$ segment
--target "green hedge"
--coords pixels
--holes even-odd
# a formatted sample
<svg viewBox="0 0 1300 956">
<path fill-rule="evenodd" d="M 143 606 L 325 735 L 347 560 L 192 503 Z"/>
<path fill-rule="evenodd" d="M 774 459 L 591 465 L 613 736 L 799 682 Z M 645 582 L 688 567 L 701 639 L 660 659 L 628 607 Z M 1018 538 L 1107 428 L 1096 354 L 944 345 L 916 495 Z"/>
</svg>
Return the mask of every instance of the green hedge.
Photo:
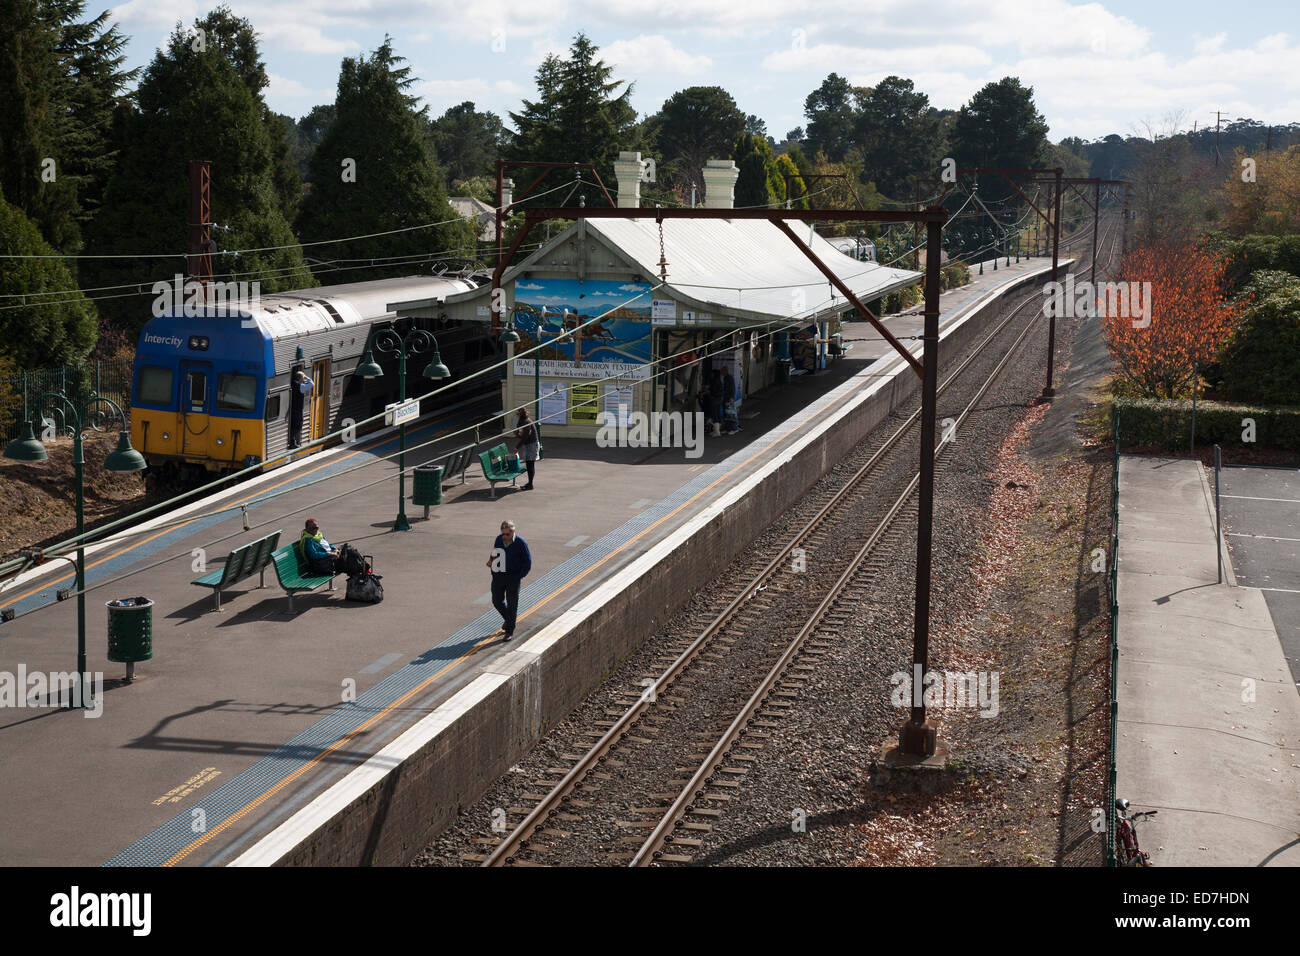
<svg viewBox="0 0 1300 956">
<path fill-rule="evenodd" d="M 1199 401 L 1196 410 L 1196 440 L 1202 444 L 1218 444 L 1226 448 L 1275 448 L 1300 451 L 1300 407 L 1262 407 Z M 1116 398 L 1113 411 L 1119 415 L 1119 445 L 1124 446 L 1154 446 L 1169 450 L 1184 450 L 1188 447 L 1192 405 L 1191 401 Z M 1254 443 L 1243 442 L 1243 419 L 1253 419 L 1255 426 Z"/>
</svg>

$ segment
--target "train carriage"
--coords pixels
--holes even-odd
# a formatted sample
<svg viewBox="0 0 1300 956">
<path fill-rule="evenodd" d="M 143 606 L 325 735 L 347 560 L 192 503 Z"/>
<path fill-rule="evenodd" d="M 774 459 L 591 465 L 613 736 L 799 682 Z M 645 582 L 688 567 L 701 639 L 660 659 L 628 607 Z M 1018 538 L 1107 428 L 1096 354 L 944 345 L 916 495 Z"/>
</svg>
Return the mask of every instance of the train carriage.
<svg viewBox="0 0 1300 956">
<path fill-rule="evenodd" d="M 302 400 L 300 442 L 304 444 L 343 427 L 346 420 L 363 421 L 398 398 L 397 358 L 375 351 L 385 375 L 365 380 L 353 374 L 374 334 L 387 326 L 405 333 L 411 323 L 397 323 L 387 304 L 415 299 L 440 299 L 479 287 L 473 278 L 414 276 L 262 295 L 253 307 L 212 316 L 186 316 L 183 309 L 172 309 L 146 323 L 139 338 L 133 373 L 131 412 L 133 436 L 148 461 L 151 477 L 166 482 L 193 480 L 275 459 L 289 451 L 295 404 L 291 383 L 300 370 L 312 381 L 311 394 Z M 457 379 L 501 359 L 503 352 L 481 324 L 459 325 L 431 320 L 420 325 L 436 335 L 444 360 Z M 419 394 L 417 370 L 407 393 Z"/>
</svg>

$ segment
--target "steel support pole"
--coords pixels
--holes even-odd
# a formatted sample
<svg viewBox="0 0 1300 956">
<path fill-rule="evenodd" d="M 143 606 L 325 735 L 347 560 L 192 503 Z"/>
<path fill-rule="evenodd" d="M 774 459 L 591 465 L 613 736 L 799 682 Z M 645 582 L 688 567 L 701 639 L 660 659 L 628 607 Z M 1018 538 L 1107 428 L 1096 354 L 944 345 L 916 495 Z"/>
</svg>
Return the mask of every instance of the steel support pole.
<svg viewBox="0 0 1300 956">
<path fill-rule="evenodd" d="M 1052 282 L 1058 282 L 1061 214 L 1062 169 L 1058 168 L 1055 172 L 1055 185 L 1054 208 L 1052 231 Z M 1046 383 L 1042 394 L 1044 398 L 1051 398 L 1056 393 L 1053 384 L 1055 335 L 1055 310 L 1049 310 L 1049 337 L 1047 357 Z"/>
<path fill-rule="evenodd" d="M 1100 202 L 1101 180 L 1094 180 L 1094 200 L 1093 204 L 1094 220 L 1091 247 L 1091 261 L 1090 280 L 1095 296 L 1096 282 L 1097 254 L 1100 211 Z"/>
<path fill-rule="evenodd" d="M 914 615 L 913 704 L 910 719 L 899 730 L 899 749 L 901 754 L 917 757 L 929 757 L 936 753 L 937 727 L 927 721 L 923 696 L 918 683 L 926 671 L 928 660 L 928 631 L 931 585 L 935 447 L 938 364 L 941 222 L 931 221 L 927 223 L 927 252 L 924 307 L 922 396 L 915 608 Z"/>
<path fill-rule="evenodd" d="M 404 482 L 405 476 L 405 449 L 406 423 L 404 420 L 399 426 L 399 510 L 394 526 L 394 531 L 410 531 L 410 526 L 404 510 L 405 500 Z M 399 410 L 406 400 L 405 376 L 406 374 L 407 344 L 403 339 L 399 351 Z"/>
<path fill-rule="evenodd" d="M 78 631 L 77 680 L 80 686 L 80 694 L 73 707 L 88 708 L 86 677 L 87 666 L 86 657 L 86 618 L 85 595 L 85 553 L 83 541 L 84 530 L 84 453 L 80 418 L 77 419 L 74 445 L 74 465 L 76 489 L 76 528 L 78 540 L 76 576 Z"/>
</svg>

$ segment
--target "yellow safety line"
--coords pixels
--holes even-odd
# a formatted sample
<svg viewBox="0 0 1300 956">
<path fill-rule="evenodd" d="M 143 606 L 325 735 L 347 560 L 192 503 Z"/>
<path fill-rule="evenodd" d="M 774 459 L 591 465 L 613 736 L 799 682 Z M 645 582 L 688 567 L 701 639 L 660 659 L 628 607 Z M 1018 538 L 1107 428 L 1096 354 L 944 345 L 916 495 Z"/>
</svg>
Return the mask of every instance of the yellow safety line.
<svg viewBox="0 0 1300 956">
<path fill-rule="evenodd" d="M 457 666 L 484 644 L 495 637 L 495 632 L 407 692 L 354 730 L 345 735 L 305 763 L 291 774 L 247 804 L 217 827 L 181 850 L 162 865 L 171 866 L 231 824 L 240 819 L 290 782 L 360 732 L 408 700 L 450 669 Z M 733 474 L 761 456 L 771 452 L 773 446 L 766 446 L 735 466 L 683 503 L 601 558 L 568 582 L 519 616 L 525 618 L 545 605 L 640 538 L 671 518 Z M 832 410 L 827 408 L 823 414 Z"/>
<path fill-rule="evenodd" d="M 338 458 L 320 462 L 317 466 L 295 473 L 272 485 L 258 490 L 244 497 L 229 502 L 229 507 L 251 500 L 315 472 L 331 464 L 344 461 L 348 458 L 381 444 L 387 439 L 374 439 L 374 443 L 359 447 Z M 172 531 L 177 531 L 200 519 L 196 517 L 176 525 L 165 528 L 120 550 L 87 564 L 85 570 L 91 569 L 128 553 Z M 7 604 L 15 604 L 34 594 L 39 593 L 68 580 L 76 578 L 73 570 L 15 597 L 7 599 Z M 426 428 L 437 424 L 431 421 Z"/>
</svg>

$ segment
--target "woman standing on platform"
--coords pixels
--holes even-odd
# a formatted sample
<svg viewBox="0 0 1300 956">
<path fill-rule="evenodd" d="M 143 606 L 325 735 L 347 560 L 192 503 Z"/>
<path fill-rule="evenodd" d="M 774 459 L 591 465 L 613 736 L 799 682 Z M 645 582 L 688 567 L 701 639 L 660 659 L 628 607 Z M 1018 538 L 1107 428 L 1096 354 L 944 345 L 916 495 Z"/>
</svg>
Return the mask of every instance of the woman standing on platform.
<svg viewBox="0 0 1300 956">
<path fill-rule="evenodd" d="M 515 436 L 517 442 L 516 447 L 526 465 L 528 477 L 528 481 L 522 490 L 532 490 L 535 473 L 535 465 L 539 455 L 540 447 L 536 426 L 531 419 L 526 408 L 521 408 L 518 413 Z"/>
</svg>

